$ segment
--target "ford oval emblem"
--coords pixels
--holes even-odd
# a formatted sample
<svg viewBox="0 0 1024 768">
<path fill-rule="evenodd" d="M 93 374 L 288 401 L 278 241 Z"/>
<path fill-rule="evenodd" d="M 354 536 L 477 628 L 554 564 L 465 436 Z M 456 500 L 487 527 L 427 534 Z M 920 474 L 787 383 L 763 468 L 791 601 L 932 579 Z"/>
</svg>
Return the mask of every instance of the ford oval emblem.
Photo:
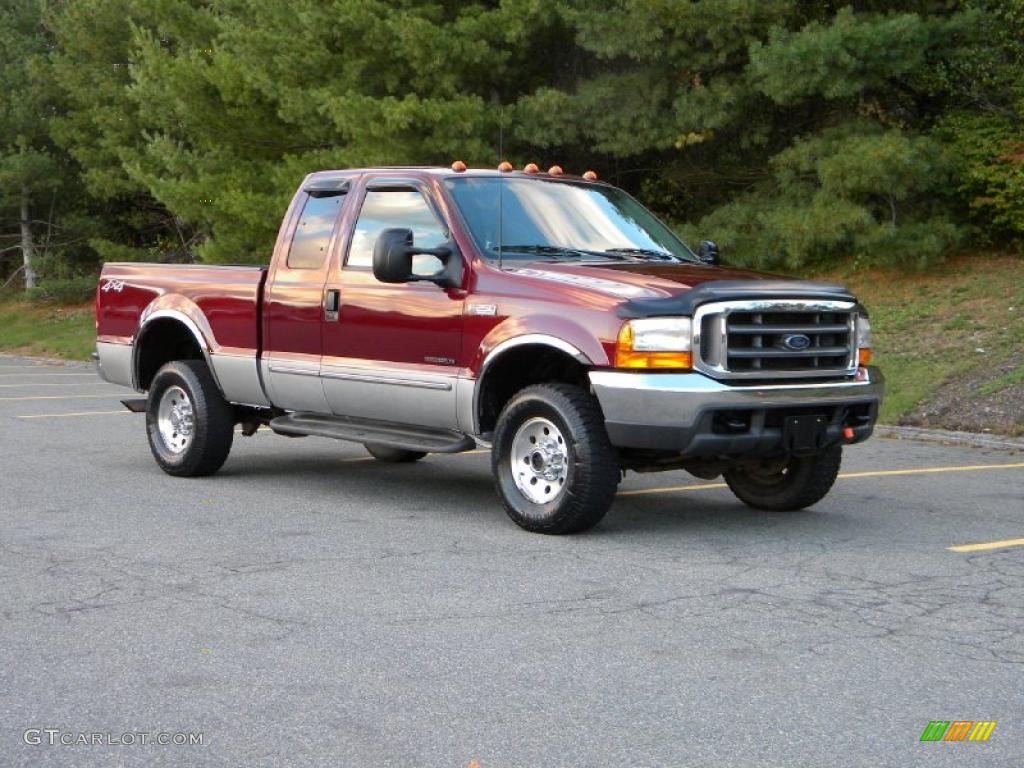
<svg viewBox="0 0 1024 768">
<path fill-rule="evenodd" d="M 789 350 L 798 351 L 808 349 L 811 345 L 811 338 L 805 334 L 789 334 L 783 337 L 782 342 L 783 346 Z"/>
</svg>

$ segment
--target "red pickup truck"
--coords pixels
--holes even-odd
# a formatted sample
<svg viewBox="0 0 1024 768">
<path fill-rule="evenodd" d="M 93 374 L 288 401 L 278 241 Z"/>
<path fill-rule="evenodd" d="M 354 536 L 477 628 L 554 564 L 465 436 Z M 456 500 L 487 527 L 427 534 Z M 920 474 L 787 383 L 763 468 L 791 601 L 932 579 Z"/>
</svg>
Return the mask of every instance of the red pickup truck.
<svg viewBox="0 0 1024 768">
<path fill-rule="evenodd" d="M 717 247 L 705 240 L 696 254 L 634 199 L 591 174 L 574 178 L 559 170 L 478 170 L 456 163 L 450 168 L 395 167 L 310 173 L 285 214 L 269 267 L 107 263 L 96 295 L 97 365 L 104 379 L 149 394 L 125 405 L 145 412 L 149 444 L 159 467 L 175 476 L 211 475 L 225 462 L 238 424 L 247 436 L 263 425 L 285 436 L 313 435 L 363 443 L 375 458 L 389 462 L 415 461 L 429 454 L 490 446 L 496 489 L 513 521 L 532 532 L 567 533 L 589 529 L 605 516 L 624 471 L 686 470 L 705 480 L 722 475 L 738 499 L 757 508 L 782 511 L 810 506 L 826 495 L 838 473 L 842 447 L 870 436 L 883 394 L 883 377 L 870 363 L 870 327 L 865 309 L 844 288 L 718 266 Z"/>
</svg>

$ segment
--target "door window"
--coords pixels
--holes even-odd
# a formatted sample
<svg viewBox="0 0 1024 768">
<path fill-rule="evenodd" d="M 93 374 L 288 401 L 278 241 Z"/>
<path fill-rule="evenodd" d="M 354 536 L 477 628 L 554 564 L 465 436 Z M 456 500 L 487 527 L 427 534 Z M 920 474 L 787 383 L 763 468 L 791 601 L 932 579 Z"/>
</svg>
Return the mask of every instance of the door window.
<svg viewBox="0 0 1024 768">
<path fill-rule="evenodd" d="M 319 269 L 323 263 L 338 214 L 345 193 L 332 192 L 308 198 L 303 208 L 300 220 L 293 236 L 287 260 L 287 266 L 291 269 Z"/>
<path fill-rule="evenodd" d="M 369 190 L 366 195 L 353 235 L 345 266 L 372 267 L 373 250 L 377 239 L 383 230 L 391 228 L 412 229 L 415 246 L 433 249 L 447 242 L 447 232 L 421 193 L 414 190 Z M 436 257 L 429 255 L 415 255 L 414 260 L 414 273 L 419 274 L 431 274 L 441 270 L 444 266 Z"/>
</svg>

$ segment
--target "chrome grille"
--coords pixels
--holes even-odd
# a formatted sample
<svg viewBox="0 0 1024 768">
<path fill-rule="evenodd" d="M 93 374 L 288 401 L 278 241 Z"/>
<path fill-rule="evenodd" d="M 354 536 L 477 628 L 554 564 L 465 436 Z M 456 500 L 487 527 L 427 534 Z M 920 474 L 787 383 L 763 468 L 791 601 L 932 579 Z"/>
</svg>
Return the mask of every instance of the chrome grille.
<svg viewBox="0 0 1024 768">
<path fill-rule="evenodd" d="M 717 378 L 765 379 L 837 376 L 850 375 L 856 371 L 856 311 L 853 302 L 835 301 L 765 301 L 755 300 L 711 303 L 700 307 L 694 315 L 696 368 Z"/>
</svg>

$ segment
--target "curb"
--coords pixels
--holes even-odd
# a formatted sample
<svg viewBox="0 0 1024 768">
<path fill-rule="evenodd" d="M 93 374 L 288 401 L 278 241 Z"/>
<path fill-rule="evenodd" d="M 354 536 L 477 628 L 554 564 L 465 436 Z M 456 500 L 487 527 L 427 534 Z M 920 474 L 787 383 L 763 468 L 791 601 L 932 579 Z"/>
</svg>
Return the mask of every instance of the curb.
<svg viewBox="0 0 1024 768">
<path fill-rule="evenodd" d="M 882 438 L 954 445 L 963 445 L 975 447 L 1024 452 L 1024 439 L 986 433 L 965 432 L 904 426 L 878 425 L 874 431 L 874 435 Z"/>
</svg>

